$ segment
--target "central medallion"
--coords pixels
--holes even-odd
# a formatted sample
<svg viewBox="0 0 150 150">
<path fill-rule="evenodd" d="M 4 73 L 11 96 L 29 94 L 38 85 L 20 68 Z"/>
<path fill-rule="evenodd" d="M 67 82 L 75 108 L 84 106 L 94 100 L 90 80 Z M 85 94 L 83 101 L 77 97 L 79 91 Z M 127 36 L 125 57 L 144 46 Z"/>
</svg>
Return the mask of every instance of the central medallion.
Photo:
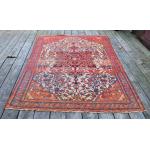
<svg viewBox="0 0 150 150">
<path fill-rule="evenodd" d="M 69 53 L 60 51 L 58 52 L 56 52 L 56 62 L 54 66 L 55 67 L 96 67 L 92 60 L 92 52 L 84 51 L 86 52 L 67 52 Z"/>
</svg>

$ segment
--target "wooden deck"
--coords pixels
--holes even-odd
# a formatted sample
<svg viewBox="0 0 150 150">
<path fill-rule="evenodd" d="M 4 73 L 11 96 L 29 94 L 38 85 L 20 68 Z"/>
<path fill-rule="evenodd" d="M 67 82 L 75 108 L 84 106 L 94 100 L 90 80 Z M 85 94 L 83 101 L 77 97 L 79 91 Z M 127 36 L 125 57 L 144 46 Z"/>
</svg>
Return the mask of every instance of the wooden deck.
<svg viewBox="0 0 150 150">
<path fill-rule="evenodd" d="M 61 118 L 65 119 L 126 119 L 145 119 L 143 118 L 150 119 L 150 51 L 147 50 L 132 34 L 127 31 L 88 31 L 62 30 L 56 31 L 52 30 L 44 31 L 0 31 L 0 118 L 4 119 L 8 118 L 13 119 L 17 118 L 21 119 L 34 119 L 32 118 L 39 119 L 57 119 Z M 107 35 L 111 40 L 112 44 L 128 75 L 132 83 L 140 97 L 146 109 L 144 113 L 140 112 L 132 113 L 78 113 L 44 112 L 30 111 L 8 110 L 4 109 L 5 104 L 18 78 L 20 72 L 31 52 L 32 47 L 34 43 L 36 36 L 41 35 L 58 35 L 56 34 L 79 35 Z"/>
</svg>

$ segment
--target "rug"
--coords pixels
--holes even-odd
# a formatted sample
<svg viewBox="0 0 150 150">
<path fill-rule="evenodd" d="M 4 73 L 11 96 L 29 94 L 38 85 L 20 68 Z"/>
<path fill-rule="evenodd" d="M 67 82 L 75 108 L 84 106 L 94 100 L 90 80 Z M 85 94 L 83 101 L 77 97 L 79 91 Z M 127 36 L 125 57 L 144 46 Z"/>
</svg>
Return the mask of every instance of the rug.
<svg viewBox="0 0 150 150">
<path fill-rule="evenodd" d="M 78 112 L 123 112 L 144 111 L 144 108 L 139 97 L 136 92 L 128 78 L 120 62 L 115 53 L 107 36 L 67 36 L 63 35 L 61 36 L 42 36 L 38 37 L 32 50 L 31 55 L 22 71 L 20 76 L 12 92 L 6 105 L 6 109 L 32 110 L 43 111 Z"/>
</svg>

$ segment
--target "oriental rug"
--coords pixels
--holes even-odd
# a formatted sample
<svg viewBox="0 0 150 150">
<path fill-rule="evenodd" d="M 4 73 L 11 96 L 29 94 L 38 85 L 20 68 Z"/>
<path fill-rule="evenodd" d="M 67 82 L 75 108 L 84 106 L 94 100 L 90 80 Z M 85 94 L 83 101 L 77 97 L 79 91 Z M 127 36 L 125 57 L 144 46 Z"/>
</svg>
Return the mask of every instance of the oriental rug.
<svg viewBox="0 0 150 150">
<path fill-rule="evenodd" d="M 107 36 L 67 36 L 63 35 L 61 36 L 42 36 L 38 37 L 32 50 L 31 55 L 22 71 L 20 76 L 12 92 L 6 105 L 7 109 L 31 110 L 44 111 L 82 112 L 123 112 L 144 111 L 144 108 L 139 97 L 136 92 L 128 78 L 120 62 L 115 53 Z"/>
</svg>

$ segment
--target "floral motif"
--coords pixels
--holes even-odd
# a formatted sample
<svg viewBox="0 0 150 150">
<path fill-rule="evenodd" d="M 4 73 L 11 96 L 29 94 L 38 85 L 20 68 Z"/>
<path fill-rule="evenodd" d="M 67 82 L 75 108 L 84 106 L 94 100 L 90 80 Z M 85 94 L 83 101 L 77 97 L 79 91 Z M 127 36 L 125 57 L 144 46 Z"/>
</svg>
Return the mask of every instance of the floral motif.
<svg viewBox="0 0 150 150">
<path fill-rule="evenodd" d="M 108 74 L 99 74 L 95 75 L 85 74 L 76 74 L 78 75 L 70 74 L 52 74 L 43 72 L 36 75 L 35 75 L 33 79 L 37 82 L 44 88 L 49 92 L 55 94 L 59 97 L 60 100 L 66 100 L 81 101 L 79 100 L 88 101 L 95 101 L 97 96 L 100 94 L 116 82 L 116 78 L 115 77 Z"/>
</svg>

